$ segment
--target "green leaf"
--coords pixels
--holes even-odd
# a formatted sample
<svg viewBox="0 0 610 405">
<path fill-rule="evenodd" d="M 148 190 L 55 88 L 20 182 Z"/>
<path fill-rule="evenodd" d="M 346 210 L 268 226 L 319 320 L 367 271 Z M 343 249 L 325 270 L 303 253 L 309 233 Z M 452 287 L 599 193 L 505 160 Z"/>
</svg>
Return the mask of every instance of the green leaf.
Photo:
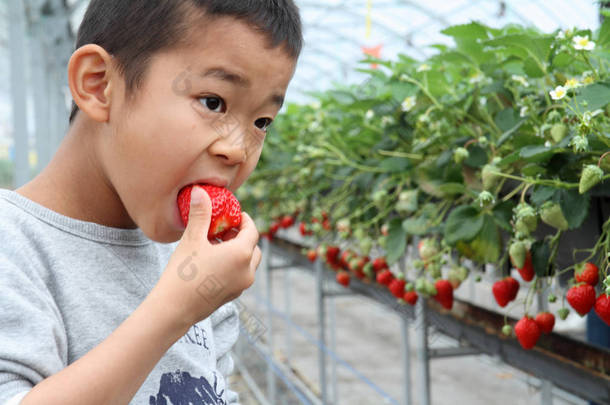
<svg viewBox="0 0 610 405">
<path fill-rule="evenodd" d="M 541 206 L 545 201 L 550 201 L 553 196 L 557 190 L 551 187 L 541 186 L 536 186 L 530 198 L 533 204 L 537 206 Z"/>
<path fill-rule="evenodd" d="M 544 76 L 544 72 L 540 67 L 540 66 L 536 60 L 532 57 L 529 57 L 524 60 L 523 65 L 524 72 L 530 77 L 533 78 L 539 78 Z"/>
<path fill-rule="evenodd" d="M 386 258 L 389 265 L 394 263 L 401 257 L 405 250 L 406 244 L 406 238 L 407 234 L 402 225 L 402 221 L 398 218 L 394 218 L 390 223 L 387 244 L 387 254 Z"/>
<path fill-rule="evenodd" d="M 427 217 L 423 216 L 418 217 L 405 219 L 402 224 L 403 228 L 406 233 L 413 235 L 423 235 L 428 233 L 430 225 Z"/>
<path fill-rule="evenodd" d="M 463 205 L 454 209 L 446 220 L 445 231 L 445 238 L 449 244 L 454 244 L 460 241 L 470 241 L 479 233 L 483 224 L 483 217 L 475 207 L 468 205 Z"/>
<path fill-rule="evenodd" d="M 577 111 L 593 111 L 605 107 L 610 101 L 610 85 L 605 83 L 595 83 L 593 84 L 582 88 L 580 92 L 571 103 L 573 108 Z"/>
<path fill-rule="evenodd" d="M 533 243 L 530 249 L 532 257 L 532 263 L 534 268 L 535 274 L 539 277 L 544 277 L 552 275 L 549 271 L 550 267 L 549 259 L 551 254 L 550 247 L 547 240 L 540 240 Z"/>
<path fill-rule="evenodd" d="M 597 41 L 597 45 L 601 47 L 605 47 L 606 45 L 610 43 L 610 18 L 606 17 L 603 22 L 599 30 L 599 35 Z"/>
<path fill-rule="evenodd" d="M 550 53 L 551 47 L 553 40 L 552 36 L 535 36 L 524 34 L 508 34 L 510 35 L 501 36 L 485 42 L 485 45 L 493 46 L 514 47 L 520 48 L 526 51 L 529 57 L 533 58 L 534 63 L 541 64 L 546 61 Z"/>
<path fill-rule="evenodd" d="M 478 168 L 483 166 L 488 162 L 488 158 L 487 153 L 484 149 L 477 145 L 473 145 L 468 148 L 469 156 L 464 162 L 465 165 L 475 168 Z"/>
<path fill-rule="evenodd" d="M 549 160 L 555 152 L 555 151 L 548 147 L 544 146 L 527 146 L 521 149 L 520 154 L 521 158 L 526 160 L 528 162 L 540 162 Z"/>
<path fill-rule="evenodd" d="M 509 131 L 513 128 L 519 123 L 519 119 L 515 112 L 513 108 L 507 108 L 497 113 L 494 120 L 499 129 L 505 132 Z"/>
<path fill-rule="evenodd" d="M 488 39 L 488 28 L 480 23 L 474 22 L 470 22 L 472 23 L 450 26 L 440 32 L 446 35 L 451 36 L 456 39 L 472 39 L 470 40 L 479 39 Z"/>
<path fill-rule="evenodd" d="M 554 57 L 553 62 L 553 67 L 559 68 L 563 68 L 569 65 L 570 65 L 573 60 L 573 57 L 567 52 L 561 52 Z"/>
<path fill-rule="evenodd" d="M 559 203 L 562 211 L 568 223 L 570 229 L 574 229 L 580 227 L 587 217 L 589 212 L 589 205 L 590 193 L 580 194 L 577 189 L 566 190 L 562 189 L 559 193 Z"/>
<path fill-rule="evenodd" d="M 457 245 L 458 250 L 468 257 L 481 263 L 491 263 L 495 262 L 499 259 L 502 247 L 502 242 L 500 230 L 496 224 L 493 217 L 487 214 L 482 216 L 483 220 L 483 225 L 478 235 L 470 242 L 459 241 Z"/>
<path fill-rule="evenodd" d="M 506 230 L 507 231 L 511 231 L 512 229 L 510 222 L 513 214 L 512 213 L 514 205 L 511 201 L 505 201 L 498 204 L 493 208 L 493 217 L 497 225 Z"/>
<path fill-rule="evenodd" d="M 392 157 L 384 159 L 380 164 L 380 167 L 389 171 L 390 172 L 403 172 L 407 170 L 411 165 L 410 160 L 406 158 L 400 157 Z"/>
<path fill-rule="evenodd" d="M 439 186 L 439 190 L 445 195 L 447 196 L 460 195 L 464 194 L 467 192 L 466 187 L 461 183 L 457 183 L 454 182 L 450 183 L 446 183 Z"/>
</svg>

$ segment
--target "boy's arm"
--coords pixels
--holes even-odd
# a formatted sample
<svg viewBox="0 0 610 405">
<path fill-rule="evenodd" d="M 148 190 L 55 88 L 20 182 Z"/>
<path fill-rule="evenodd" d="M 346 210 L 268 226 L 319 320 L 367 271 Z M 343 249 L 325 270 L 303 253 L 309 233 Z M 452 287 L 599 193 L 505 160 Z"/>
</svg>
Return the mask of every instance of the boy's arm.
<svg viewBox="0 0 610 405">
<path fill-rule="evenodd" d="M 128 404 L 136 393 L 152 370 L 169 348 L 188 331 L 190 325 L 176 323 L 177 316 L 169 312 L 168 307 L 154 289 L 137 309 L 105 340 L 85 355 L 67 367 L 37 384 L 21 401 L 19 405 L 34 405 L 43 403 L 47 405 L 95 404 Z"/>
</svg>

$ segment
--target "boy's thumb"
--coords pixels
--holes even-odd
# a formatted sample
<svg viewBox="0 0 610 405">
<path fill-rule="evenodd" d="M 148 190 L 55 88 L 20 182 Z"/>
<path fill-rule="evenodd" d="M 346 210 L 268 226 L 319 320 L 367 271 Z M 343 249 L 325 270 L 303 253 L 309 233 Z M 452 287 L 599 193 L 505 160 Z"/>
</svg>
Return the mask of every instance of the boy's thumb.
<svg viewBox="0 0 610 405">
<path fill-rule="evenodd" d="M 201 238 L 202 236 L 207 238 L 207 236 L 211 220 L 211 214 L 212 206 L 210 198 L 206 191 L 202 187 L 194 186 L 191 191 L 191 197 L 189 211 L 189 217 L 186 230 L 189 234 L 197 239 Z"/>
</svg>

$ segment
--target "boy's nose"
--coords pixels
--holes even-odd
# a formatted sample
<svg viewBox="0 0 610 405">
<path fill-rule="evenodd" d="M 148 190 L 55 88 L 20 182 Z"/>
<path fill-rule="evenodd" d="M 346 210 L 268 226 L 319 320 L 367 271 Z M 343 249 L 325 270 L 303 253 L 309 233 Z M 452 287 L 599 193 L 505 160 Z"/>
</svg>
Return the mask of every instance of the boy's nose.
<svg viewBox="0 0 610 405">
<path fill-rule="evenodd" d="M 246 140 L 244 135 L 240 135 L 240 131 L 235 131 L 232 134 L 220 136 L 209 146 L 209 152 L 213 155 L 221 158 L 225 164 L 232 165 L 238 164 L 244 162 L 247 156 L 246 147 Z"/>
</svg>

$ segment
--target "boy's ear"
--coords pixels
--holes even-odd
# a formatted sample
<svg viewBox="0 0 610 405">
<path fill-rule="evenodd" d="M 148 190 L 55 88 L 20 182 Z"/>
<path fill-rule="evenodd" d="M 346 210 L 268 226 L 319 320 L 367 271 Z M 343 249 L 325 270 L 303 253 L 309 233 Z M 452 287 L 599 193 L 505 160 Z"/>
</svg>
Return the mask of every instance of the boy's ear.
<svg viewBox="0 0 610 405">
<path fill-rule="evenodd" d="M 94 44 L 88 44 L 79 48 L 72 54 L 68 66 L 68 81 L 71 93 L 74 100 L 78 107 L 92 119 L 99 122 L 106 122 L 109 120 L 111 96 L 112 88 L 116 81 L 113 68 L 113 58 L 106 50 L 99 46 Z"/>
</svg>

